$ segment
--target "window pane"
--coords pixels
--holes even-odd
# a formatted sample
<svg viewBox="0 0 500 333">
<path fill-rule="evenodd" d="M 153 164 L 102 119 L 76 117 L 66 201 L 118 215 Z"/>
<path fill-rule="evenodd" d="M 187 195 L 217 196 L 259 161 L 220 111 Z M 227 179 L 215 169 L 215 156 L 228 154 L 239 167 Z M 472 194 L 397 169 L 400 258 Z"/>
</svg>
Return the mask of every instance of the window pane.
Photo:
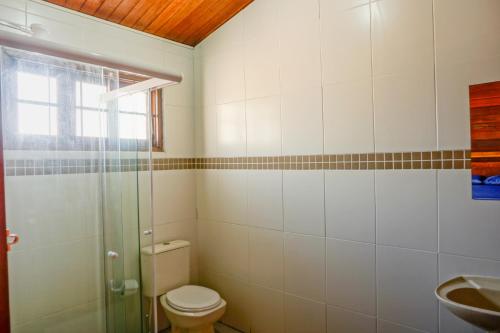
<svg viewBox="0 0 500 333">
<path fill-rule="evenodd" d="M 118 103 L 118 109 L 121 111 L 131 112 L 138 113 L 146 114 L 147 104 L 147 93 L 143 92 L 139 92 L 131 95 L 126 95 L 119 98 Z"/>
<path fill-rule="evenodd" d="M 145 115 L 128 114 L 124 113 L 120 113 L 120 139 L 136 139 L 145 140 L 147 137 L 147 122 L 146 124 L 147 119 Z"/>
<path fill-rule="evenodd" d="M 85 107 L 90 108 L 99 108 L 100 104 L 99 101 L 100 95 L 106 92 L 106 87 L 103 85 L 89 83 L 78 81 L 76 83 L 76 105 Z"/>
<path fill-rule="evenodd" d="M 39 135 L 57 135 L 57 108 L 46 105 L 42 105 L 27 103 L 18 103 L 18 130 L 20 134 Z"/>
<path fill-rule="evenodd" d="M 76 136 L 95 137 L 107 137 L 107 114 L 103 112 L 91 110 L 87 110 L 78 108 L 76 111 Z"/>
<path fill-rule="evenodd" d="M 40 102 L 47 103 L 57 103 L 57 82 L 55 78 L 26 72 L 17 72 L 17 93 L 18 99 Z"/>
</svg>

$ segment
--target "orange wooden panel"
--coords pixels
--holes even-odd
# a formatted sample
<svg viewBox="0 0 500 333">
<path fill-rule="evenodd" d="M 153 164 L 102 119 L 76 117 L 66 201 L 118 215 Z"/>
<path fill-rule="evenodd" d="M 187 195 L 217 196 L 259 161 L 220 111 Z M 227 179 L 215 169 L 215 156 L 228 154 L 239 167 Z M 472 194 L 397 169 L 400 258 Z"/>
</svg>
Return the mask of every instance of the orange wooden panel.
<svg viewBox="0 0 500 333">
<path fill-rule="evenodd" d="M 132 28 L 182 43 L 194 46 L 253 1 L 254 0 L 65 0 L 46 0 L 46 1 L 75 10 Z"/>
<path fill-rule="evenodd" d="M 500 174 L 500 81 L 470 86 L 469 88 L 470 102 L 471 150 L 472 157 L 471 164 L 473 174 L 487 176 Z"/>
</svg>

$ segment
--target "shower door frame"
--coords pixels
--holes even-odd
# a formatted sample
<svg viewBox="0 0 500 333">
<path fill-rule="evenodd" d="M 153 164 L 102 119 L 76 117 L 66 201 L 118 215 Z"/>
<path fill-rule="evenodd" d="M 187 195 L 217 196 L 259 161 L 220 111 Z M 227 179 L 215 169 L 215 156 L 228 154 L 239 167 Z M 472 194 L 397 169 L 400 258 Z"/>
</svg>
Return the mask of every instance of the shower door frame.
<svg viewBox="0 0 500 333">
<path fill-rule="evenodd" d="M 5 199 L 4 170 L 4 159 L 3 154 L 0 154 L 0 233 L 5 235 L 0 237 L 0 332 L 10 332 L 10 323 L 9 300 L 8 271 L 7 245 L 6 228 Z M 3 144 L 2 121 L 0 116 L 0 151 L 3 151 Z"/>
</svg>

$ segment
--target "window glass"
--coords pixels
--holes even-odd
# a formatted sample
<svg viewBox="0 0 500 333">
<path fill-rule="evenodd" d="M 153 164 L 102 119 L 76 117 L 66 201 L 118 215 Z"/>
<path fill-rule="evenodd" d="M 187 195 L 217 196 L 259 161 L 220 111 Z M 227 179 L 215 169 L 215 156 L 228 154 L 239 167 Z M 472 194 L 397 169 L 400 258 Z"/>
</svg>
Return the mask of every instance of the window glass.
<svg viewBox="0 0 500 333">
<path fill-rule="evenodd" d="M 17 74 L 17 108 L 18 112 L 17 121 L 17 127 L 20 134 L 31 135 L 57 135 L 58 126 L 57 125 L 57 82 L 56 78 L 45 75 L 36 74 L 20 71 Z"/>
<path fill-rule="evenodd" d="M 34 74 L 20 71 L 21 72 L 17 72 L 17 93 L 18 99 L 26 101 L 46 103 L 57 103 L 57 80 L 53 77 L 49 77 L 45 75 Z"/>
<path fill-rule="evenodd" d="M 18 130 L 20 134 L 37 135 L 57 135 L 57 108 L 52 107 L 49 105 L 26 103 L 19 102 L 17 105 L 18 111 Z"/>
</svg>

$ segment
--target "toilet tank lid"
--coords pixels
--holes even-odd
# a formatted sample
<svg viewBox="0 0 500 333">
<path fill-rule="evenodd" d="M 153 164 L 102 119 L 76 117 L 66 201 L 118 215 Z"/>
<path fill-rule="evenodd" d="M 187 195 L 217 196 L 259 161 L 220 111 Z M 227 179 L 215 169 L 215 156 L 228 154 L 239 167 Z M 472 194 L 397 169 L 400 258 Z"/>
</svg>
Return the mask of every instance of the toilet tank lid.
<svg viewBox="0 0 500 333">
<path fill-rule="evenodd" d="M 174 240 L 172 241 L 157 243 L 154 246 L 154 254 L 157 254 L 174 250 L 190 246 L 190 242 L 183 240 Z M 153 246 L 151 245 L 142 248 L 141 253 L 145 255 L 153 255 Z"/>
</svg>

